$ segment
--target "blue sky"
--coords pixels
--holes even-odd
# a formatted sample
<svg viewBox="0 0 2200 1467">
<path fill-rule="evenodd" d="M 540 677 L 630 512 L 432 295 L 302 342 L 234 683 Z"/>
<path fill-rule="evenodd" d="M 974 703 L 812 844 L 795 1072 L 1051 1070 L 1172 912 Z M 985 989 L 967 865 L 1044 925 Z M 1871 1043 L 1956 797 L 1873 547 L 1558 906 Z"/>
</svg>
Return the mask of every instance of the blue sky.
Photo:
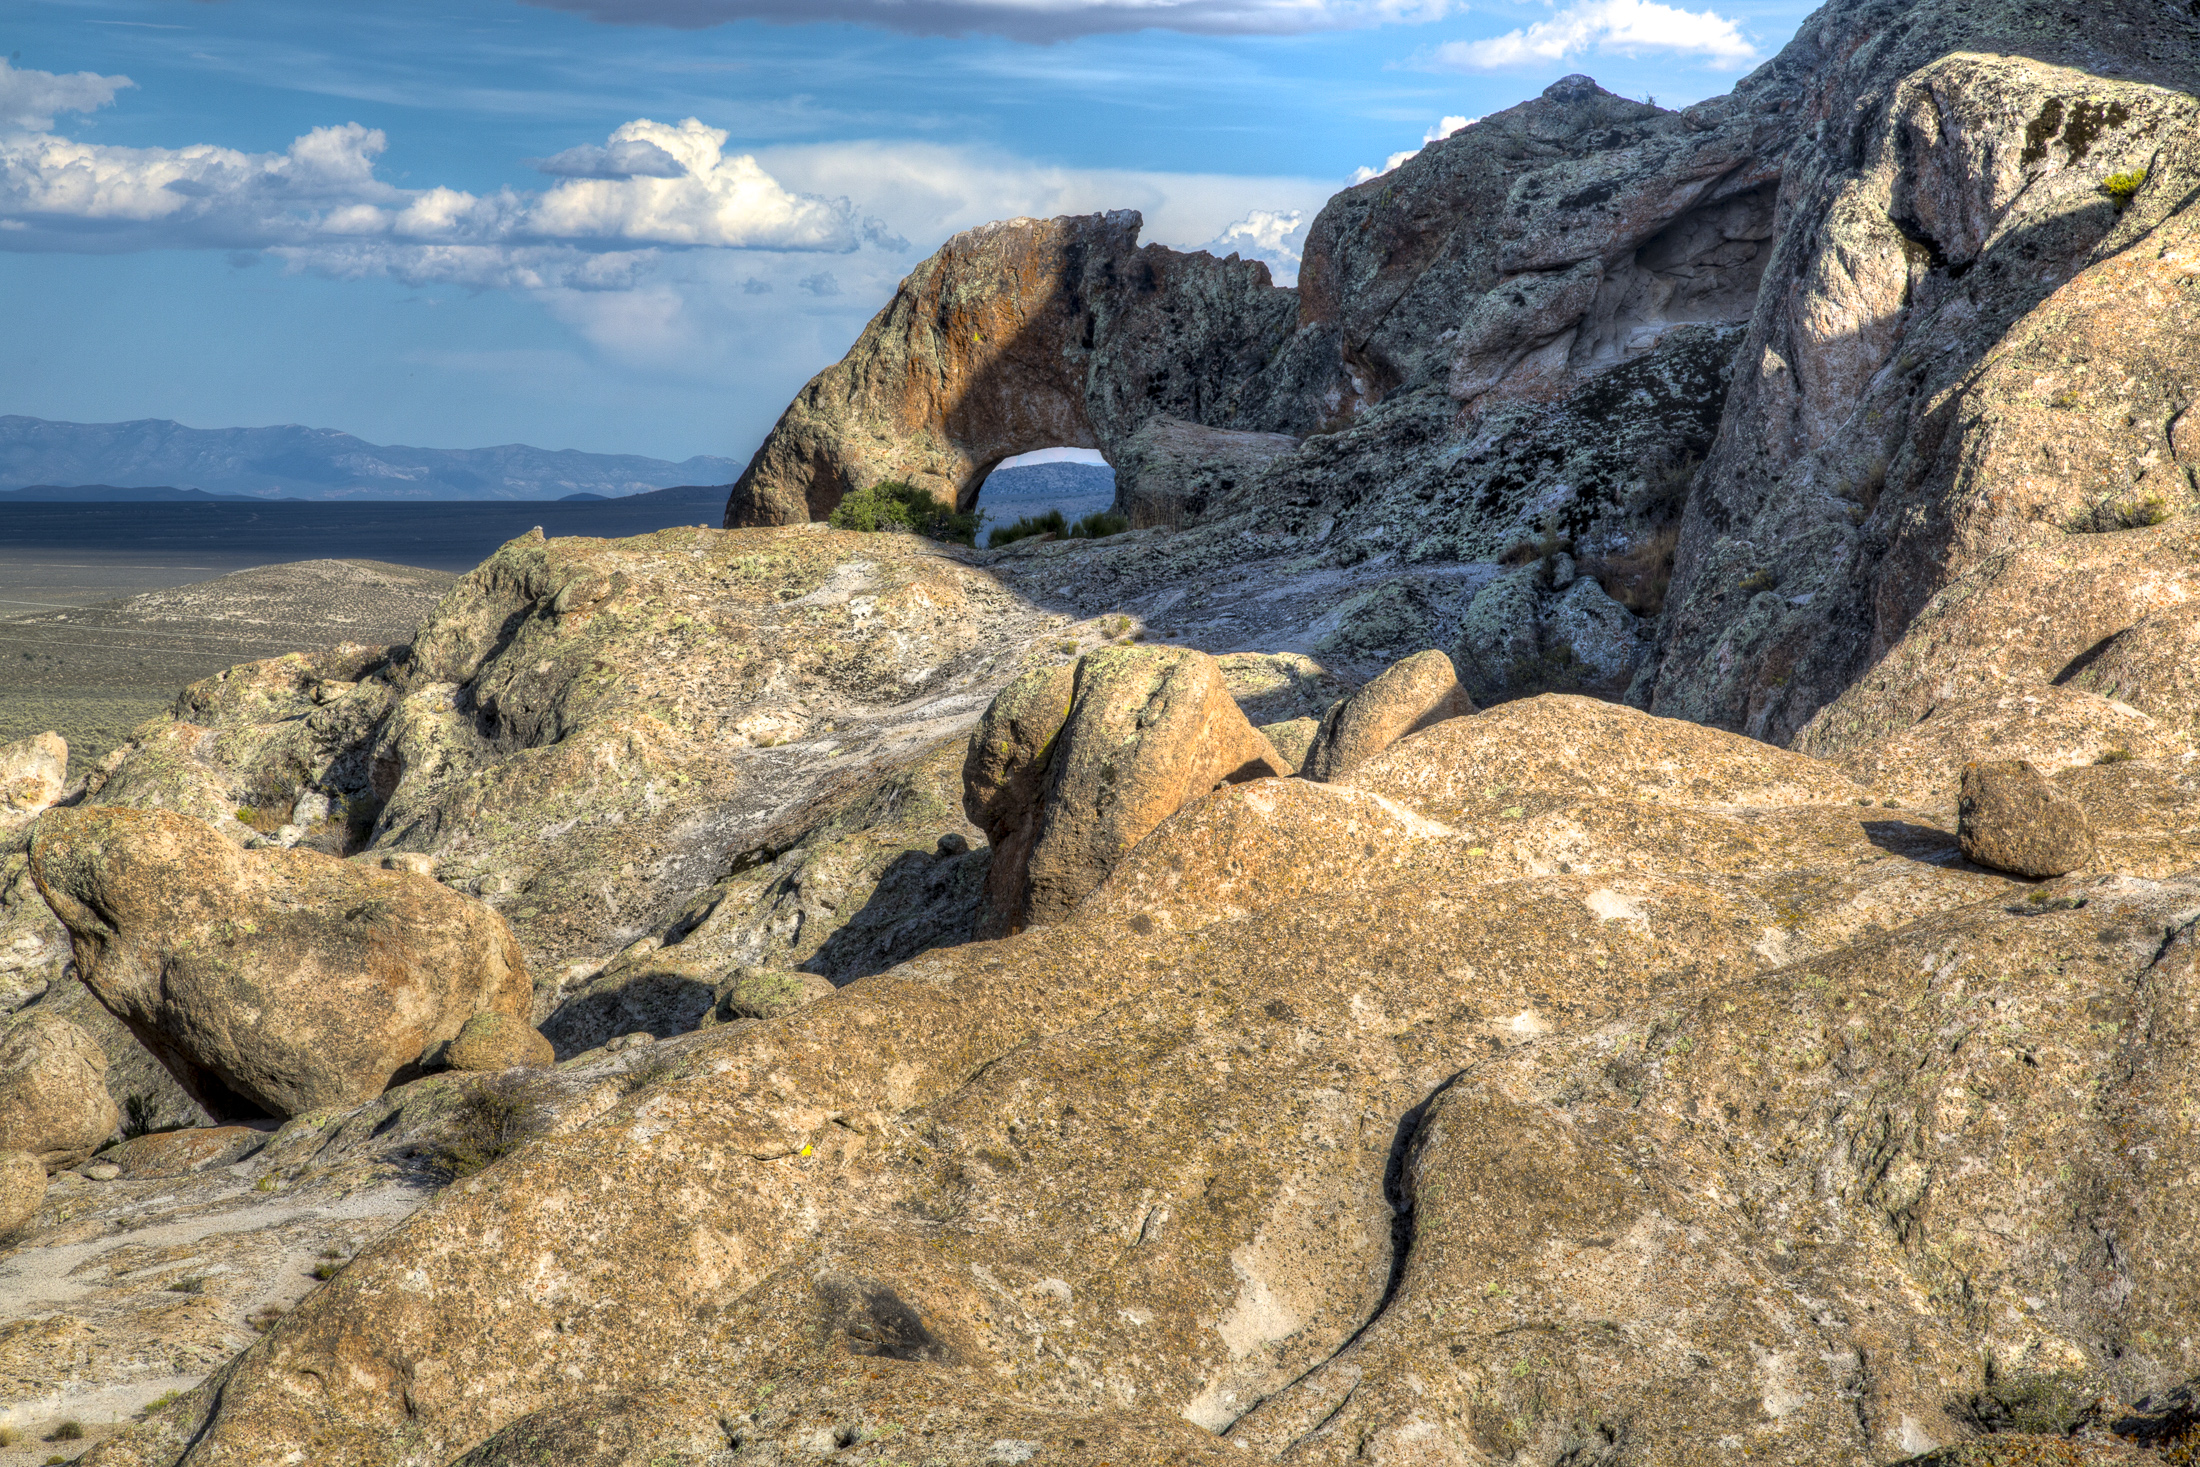
<svg viewBox="0 0 2200 1467">
<path fill-rule="evenodd" d="M 1303 227 L 1336 188 L 1418 146 L 1434 130 L 1514 104 L 1571 71 L 1672 106 L 1719 92 L 1786 41 L 1808 6 L 1608 0 L 1457 4 L 1450 0 L 572 0 L 335 6 L 267 0 L 11 0 L 0 27 L 0 267 L 12 347 L 0 365 L 0 412 L 84 421 L 171 417 L 200 428 L 303 422 L 386 442 L 457 448 L 512 441 L 607 452 L 746 457 L 805 378 L 840 355 L 907 270 L 954 231 L 1001 216 L 1141 208 L 1148 241 L 1260 254 L 1288 278 Z"/>
</svg>

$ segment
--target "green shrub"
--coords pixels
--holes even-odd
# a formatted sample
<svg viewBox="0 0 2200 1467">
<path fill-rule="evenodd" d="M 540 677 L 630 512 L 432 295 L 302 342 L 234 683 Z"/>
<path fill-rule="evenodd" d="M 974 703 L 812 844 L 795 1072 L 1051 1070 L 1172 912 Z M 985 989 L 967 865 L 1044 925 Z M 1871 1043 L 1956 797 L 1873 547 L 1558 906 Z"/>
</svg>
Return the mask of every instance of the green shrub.
<svg viewBox="0 0 2200 1467">
<path fill-rule="evenodd" d="M 1103 511 L 1083 517 L 1069 532 L 1071 538 L 1100 539 L 1127 532 L 1131 528 L 1127 517 Z"/>
<path fill-rule="evenodd" d="M 991 530 L 987 542 L 988 548 L 997 548 L 1019 540 L 1044 535 L 1065 538 L 1070 533 L 1067 521 L 1058 509 L 1051 509 L 1043 515 L 1022 517 L 1010 524 Z"/>
<path fill-rule="evenodd" d="M 523 1071 L 513 1070 L 487 1076 L 468 1087 L 455 1106 L 446 1133 L 431 1155 L 432 1166 L 451 1180 L 475 1175 L 541 1133 L 547 1125 L 544 1089 Z"/>
<path fill-rule="evenodd" d="M 926 490 L 905 481 L 884 481 L 845 497 L 827 518 L 832 528 L 854 531 L 916 533 L 932 539 L 974 546 L 985 516 L 981 510 L 962 514 Z"/>
<path fill-rule="evenodd" d="M 75 1420 L 65 1420 L 56 1427 L 49 1439 L 55 1441 L 73 1441 L 83 1439 L 85 1434 L 83 1426 Z"/>
<path fill-rule="evenodd" d="M 2144 170 L 2123 170 L 2111 174 L 2099 184 L 2100 191 L 2111 199 L 2119 211 L 2128 205 L 2132 198 L 2145 182 L 2147 175 Z"/>
</svg>

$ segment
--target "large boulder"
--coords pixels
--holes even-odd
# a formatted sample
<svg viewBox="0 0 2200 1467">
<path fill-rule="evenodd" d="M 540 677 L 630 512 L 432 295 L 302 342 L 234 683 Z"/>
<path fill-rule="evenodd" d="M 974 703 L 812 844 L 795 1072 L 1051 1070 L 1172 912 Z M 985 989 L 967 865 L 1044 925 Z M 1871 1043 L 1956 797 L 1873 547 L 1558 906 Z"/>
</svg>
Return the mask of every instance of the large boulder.
<svg viewBox="0 0 2200 1467">
<path fill-rule="evenodd" d="M 2057 877 L 2084 867 L 2095 853 L 2095 834 L 2082 805 L 2049 782 L 2028 762 L 2018 760 L 1975 764 L 1965 770 L 1959 798 L 1959 840 L 1965 856 L 1979 864 L 2029 878 Z"/>
<path fill-rule="evenodd" d="M 2200 358 L 2200 303 L 2189 288 L 2200 136 L 2200 30 L 2150 0 L 2110 0 L 2053 17 L 2031 5 L 1911 4 L 1893 26 L 1872 6 L 1831 4 L 1805 24 L 1787 53 L 1816 55 L 1815 117 L 1854 117 L 1855 125 L 1816 130 L 1791 153 L 1780 213 L 1790 231 L 1772 257 L 1748 339 L 1736 357 L 1719 440 L 1688 504 L 1651 706 L 1785 743 L 1824 716 L 1869 738 L 1946 703 L 1989 694 L 2007 674 L 2048 683 L 2110 636 L 2190 595 L 2190 502 L 2200 443 L 2187 408 Z"/>
<path fill-rule="evenodd" d="M 994 842 L 987 888 L 992 930 L 1007 931 L 1060 919 L 1103 880 L 1124 853 L 1175 811 L 1224 783 L 1285 775 L 1288 766 L 1239 709 L 1214 658 L 1183 648 L 1115 647 L 1088 654 L 1073 667 L 1038 670 L 1004 690 L 972 736 L 966 767 L 966 810 Z"/>
<path fill-rule="evenodd" d="M 75 1025 L 34 1008 L 0 1032 L 0 1152 L 27 1151 L 51 1169 L 74 1164 L 90 1155 L 116 1133 L 122 1118 L 105 1085 L 106 1057 L 96 1041 Z"/>
<path fill-rule="evenodd" d="M 67 744 L 57 735 L 50 732 L 0 746 L 0 832 L 26 823 L 61 797 L 65 784 L 68 755 Z"/>
<path fill-rule="evenodd" d="M 1451 662 L 1444 652 L 1432 649 L 1401 660 L 1328 711 L 1297 772 L 1318 782 L 1339 778 L 1406 735 L 1446 719 L 1476 712 L 1475 706 L 1459 684 Z"/>
<path fill-rule="evenodd" d="M 70 930 L 81 979 L 219 1119 L 360 1103 L 414 1073 L 430 1048 L 455 1037 L 470 1017 L 485 1010 L 527 1018 L 532 986 L 516 940 L 496 913 L 428 879 L 300 850 L 242 851 L 201 822 L 167 812 L 100 807 L 57 811 L 42 820 L 30 851 L 38 887 Z"/>
</svg>

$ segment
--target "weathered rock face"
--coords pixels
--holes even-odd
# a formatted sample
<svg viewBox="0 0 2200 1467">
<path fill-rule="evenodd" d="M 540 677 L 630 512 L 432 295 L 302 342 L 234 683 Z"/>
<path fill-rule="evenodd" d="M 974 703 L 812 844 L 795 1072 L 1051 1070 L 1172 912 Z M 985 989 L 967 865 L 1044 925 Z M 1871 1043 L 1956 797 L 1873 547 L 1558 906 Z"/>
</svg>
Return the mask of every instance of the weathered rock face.
<svg viewBox="0 0 2200 1467">
<path fill-rule="evenodd" d="M 917 1437 L 961 1461 L 1061 1443 L 1063 1460 L 1284 1461 L 1560 1459 L 1886 1461 L 1972 1435 L 2008 1401 L 2066 1403 L 2033 1423 L 2070 1431 L 2093 1401 L 2159 1394 L 2195 1375 L 2195 1198 L 2171 1180 L 2200 1162 L 2193 878 L 2089 877 L 2034 903 L 2019 883 L 1954 862 L 1955 835 L 1917 816 L 1897 835 L 1838 769 L 1737 737 L 1584 699 L 1543 697 L 1440 723 L 1363 765 L 1351 786 L 1268 779 L 1230 787 L 1165 819 L 1069 918 L 1009 940 L 933 951 L 769 1023 L 742 1022 L 686 1039 L 653 1086 L 450 1189 L 295 1310 L 181 1409 L 99 1449 L 96 1463 L 257 1462 L 307 1448 L 325 1463 L 783 1460 Z"/>
<path fill-rule="evenodd" d="M 997 935 L 1060 919 L 1100 884 L 1122 855 L 1171 814 L 1223 784 L 1284 775 L 1285 762 L 1240 711 L 1214 658 L 1184 649 L 1118 647 L 1089 653 L 1073 668 L 1036 671 L 1004 691 L 973 733 L 965 768 L 966 810 L 995 842 L 987 879 L 987 929 Z"/>
<path fill-rule="evenodd" d="M 61 797 L 65 783 L 68 758 L 67 744 L 51 732 L 0 746 L 0 830 L 21 826 Z"/>
<path fill-rule="evenodd" d="M 2034 879 L 2061 876 L 2085 867 L 2096 853 L 2093 829 L 2080 803 L 2059 791 L 2028 762 L 2018 760 L 1974 764 L 1966 769 L 1959 799 L 1959 842 L 1966 857 L 1982 865 Z"/>
<path fill-rule="evenodd" d="M 0 1151 L 0 1237 L 11 1233 L 35 1215 L 43 1200 L 47 1185 L 47 1172 L 40 1159 L 27 1150 Z"/>
<path fill-rule="evenodd" d="M 533 990 L 517 941 L 497 914 L 426 879 L 303 851 L 242 852 L 200 822 L 163 812 L 90 808 L 53 812 L 39 823 L 30 863 L 41 892 L 69 927 L 82 980 L 216 1117 L 292 1114 L 328 1106 L 359 1104 L 416 1072 L 430 1047 L 454 1038 L 470 1017 L 487 1009 L 525 1020 Z"/>
<path fill-rule="evenodd" d="M 1308 779 L 1326 781 L 1340 778 L 1402 737 L 1443 720 L 1477 711 L 1460 685 L 1448 656 L 1432 649 L 1402 660 L 1328 710 L 1298 772 Z"/>
<path fill-rule="evenodd" d="M 1786 740 L 1810 723 L 1821 747 L 1837 724 L 1857 739 L 1922 716 L 1954 686 L 1980 692 L 2022 652 L 2039 658 L 2038 683 L 2062 676 L 2083 653 L 2162 606 L 2183 569 L 2196 446 L 2182 425 L 2196 378 L 2193 246 L 2200 39 L 2186 18 L 2152 4 L 2122 3 L 2064 18 L 2025 5 L 1901 7 L 1833 6 L 1811 20 L 1788 50 L 1819 55 L 1822 84 L 1810 110 L 1826 121 L 1792 155 L 1781 195 L 1781 237 L 1683 540 L 1662 654 L 1648 691 L 1656 709 Z M 2144 540 L 2119 553 L 2094 538 Z"/>
<path fill-rule="evenodd" d="M 113 1136 L 122 1120 L 105 1084 L 106 1057 L 96 1042 L 80 1028 L 48 1013 L 33 1010 L 0 1031 L 0 1152 L 27 1152 L 49 1168 L 71 1165 L 84 1159 Z"/>
<path fill-rule="evenodd" d="M 975 502 L 985 475 L 1004 457 L 1052 445 L 1114 448 L 1157 412 L 1230 427 L 1269 352 L 1289 337 L 1297 304 L 1292 293 L 1271 286 L 1266 265 L 1137 246 L 1138 214 L 1119 213 L 990 224 L 957 236 L 915 270 L 841 363 L 816 376 L 791 405 L 731 491 L 726 527 L 790 524 L 825 517 L 845 493 L 888 479 L 906 479 L 966 508 Z"/>
</svg>

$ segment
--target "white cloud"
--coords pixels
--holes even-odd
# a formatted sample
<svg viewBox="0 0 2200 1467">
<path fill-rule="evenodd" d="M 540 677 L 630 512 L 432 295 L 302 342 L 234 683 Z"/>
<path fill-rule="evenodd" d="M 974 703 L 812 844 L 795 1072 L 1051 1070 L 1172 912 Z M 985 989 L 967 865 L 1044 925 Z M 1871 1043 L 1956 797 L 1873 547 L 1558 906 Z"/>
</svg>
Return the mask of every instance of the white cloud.
<svg viewBox="0 0 2200 1467">
<path fill-rule="evenodd" d="M 1306 230 L 1312 216 L 1305 210 L 1296 209 L 1285 211 L 1255 210 L 1226 226 L 1218 235 L 1200 247 L 1220 257 L 1235 254 L 1244 259 L 1256 259 L 1266 262 L 1276 283 L 1286 285 L 1296 284 Z"/>
<path fill-rule="evenodd" d="M 49 133 L 0 134 L 0 219 L 13 224 L 4 245 L 13 249 L 114 250 L 174 247 L 262 248 L 337 274 L 383 274 L 499 285 L 556 277 L 583 286 L 630 272 L 633 260 L 593 263 L 589 256 L 653 246 L 846 252 L 881 239 L 885 226 L 859 216 L 847 200 L 802 195 L 783 186 L 748 155 L 725 155 L 726 133 L 690 118 L 676 126 L 640 119 L 618 128 L 605 148 L 572 150 L 555 160 L 567 175 L 539 194 L 506 189 L 484 196 L 444 187 L 404 190 L 374 176 L 386 136 L 356 124 L 313 129 L 283 153 L 252 154 L 219 147 L 131 148 L 82 143 Z"/>
<path fill-rule="evenodd" d="M 126 76 L 103 77 L 87 71 L 66 75 L 14 68 L 6 58 L 0 58 L 0 128 L 43 132 L 51 129 L 55 114 L 66 111 L 89 112 L 111 103 L 116 91 L 137 85 Z"/>
<path fill-rule="evenodd" d="M 995 472 L 1004 469 L 1058 463 L 1070 463 L 1105 465 L 1106 461 L 1100 451 L 1089 449 L 1057 447 L 1038 450 L 1004 459 L 996 466 Z"/>
<path fill-rule="evenodd" d="M 1307 177 L 1071 168 L 1041 163 L 990 149 L 897 141 L 858 141 L 759 149 L 759 161 L 788 186 L 816 194 L 852 196 L 927 252 L 958 231 L 993 220 L 1137 209 L 1144 217 L 1143 240 L 1183 249 L 1201 249 L 1258 210 L 1281 216 L 1297 210 L 1310 218 L 1336 189 L 1333 182 Z"/>
<path fill-rule="evenodd" d="M 1664 51 L 1696 56 L 1720 66 L 1739 66 L 1758 54 L 1733 22 L 1712 11 L 1693 12 L 1646 0 L 1578 0 L 1542 22 L 1487 40 L 1447 42 L 1436 48 L 1432 59 L 1439 68 L 1476 71 L 1563 61 L 1593 50 L 1631 54 L 1643 51 Z"/>
<path fill-rule="evenodd" d="M 1396 152 L 1389 156 L 1380 168 L 1363 166 L 1356 168 L 1348 181 L 1348 186 L 1355 186 L 1395 170 L 1431 143 L 1441 140 L 1482 119 L 1447 115 L 1434 124 L 1424 135 L 1421 146 Z"/>
<path fill-rule="evenodd" d="M 1458 7 L 1453 0 L 528 0 L 534 4 L 584 14 L 600 22 L 696 29 L 750 18 L 780 23 L 851 22 L 922 35 L 993 34 L 1026 41 L 1047 42 L 1083 35 L 1158 29 L 1213 35 L 1292 34 L 1438 19 Z"/>
</svg>

